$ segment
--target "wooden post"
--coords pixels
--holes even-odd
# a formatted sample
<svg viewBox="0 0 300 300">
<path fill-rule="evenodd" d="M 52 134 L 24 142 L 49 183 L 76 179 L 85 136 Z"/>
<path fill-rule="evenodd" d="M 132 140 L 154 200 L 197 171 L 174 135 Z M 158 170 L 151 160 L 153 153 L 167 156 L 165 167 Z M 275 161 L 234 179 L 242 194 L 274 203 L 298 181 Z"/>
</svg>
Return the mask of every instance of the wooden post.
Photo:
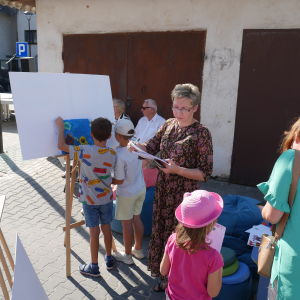
<svg viewBox="0 0 300 300">
<path fill-rule="evenodd" d="M 71 179 L 70 196 L 70 208 L 69 217 L 71 221 L 71 214 L 72 210 L 73 198 L 74 191 L 76 178 L 76 167 L 78 162 L 77 160 L 73 160 L 72 173 Z M 65 234 L 64 246 L 66 246 L 66 236 Z"/>
<path fill-rule="evenodd" d="M 0 271 L 0 284 L 3 292 L 4 298 L 5 300 L 9 300 L 10 298 L 8 293 L 7 288 L 5 284 L 5 283 L 2 273 L 1 268 Z"/>
<path fill-rule="evenodd" d="M 65 235 L 66 243 L 66 275 L 67 277 L 71 276 L 71 257 L 70 232 L 71 213 L 70 196 L 70 157 L 71 156 L 67 155 L 66 164 L 66 209 L 65 213 L 66 225 L 66 231 Z"/>
<path fill-rule="evenodd" d="M 113 234 L 112 237 L 112 246 L 113 252 L 117 252 L 117 250 L 114 239 Z"/>
<path fill-rule="evenodd" d="M 1 246 L 0 249 L 0 259 L 2 263 L 4 270 L 10 286 L 12 290 L 12 277 L 8 268 L 3 252 Z"/>
<path fill-rule="evenodd" d="M 8 258 L 13 271 L 14 271 L 14 263 L 12 257 L 12 256 L 8 247 L 6 241 L 2 232 L 1 227 L 0 229 L 0 239 L 4 248 L 5 251 Z M 4 206 L 6 197 L 4 196 L 0 196 L 0 219 L 1 221 L 3 210 L 4 210 Z"/>
</svg>

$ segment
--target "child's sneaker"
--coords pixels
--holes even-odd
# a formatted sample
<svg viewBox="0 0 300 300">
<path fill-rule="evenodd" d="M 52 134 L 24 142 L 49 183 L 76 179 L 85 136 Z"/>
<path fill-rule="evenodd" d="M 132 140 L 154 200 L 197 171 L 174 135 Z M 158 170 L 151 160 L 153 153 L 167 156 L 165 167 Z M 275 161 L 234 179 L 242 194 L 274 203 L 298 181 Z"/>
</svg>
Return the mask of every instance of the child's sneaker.
<svg viewBox="0 0 300 300">
<path fill-rule="evenodd" d="M 109 256 L 109 258 L 106 254 L 105 257 L 105 259 L 107 270 L 109 270 L 113 269 L 113 267 L 115 260 L 114 256 Z"/>
<path fill-rule="evenodd" d="M 86 265 L 88 264 L 83 264 L 79 266 L 79 270 L 81 274 L 88 275 L 92 277 L 97 277 L 101 276 L 99 271 L 99 267 L 94 267 L 93 269 L 92 264 L 91 262 L 90 264 Z"/>
<path fill-rule="evenodd" d="M 135 247 L 132 247 L 132 255 L 135 257 L 139 259 L 143 259 L 145 256 L 143 252 L 143 249 L 137 250 L 136 251 Z"/>
<path fill-rule="evenodd" d="M 124 252 L 114 252 L 113 254 L 114 258 L 118 261 L 120 261 L 126 264 L 134 264 L 134 262 L 132 258 L 132 254 L 126 255 L 126 253 Z"/>
</svg>

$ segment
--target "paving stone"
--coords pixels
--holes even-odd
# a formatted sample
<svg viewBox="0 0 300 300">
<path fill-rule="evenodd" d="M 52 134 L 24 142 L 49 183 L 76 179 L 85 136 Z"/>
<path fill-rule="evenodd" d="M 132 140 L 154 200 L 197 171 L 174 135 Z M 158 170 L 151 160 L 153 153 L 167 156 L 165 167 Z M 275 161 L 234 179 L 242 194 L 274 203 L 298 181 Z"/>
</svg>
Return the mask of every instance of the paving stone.
<svg viewBox="0 0 300 300">
<path fill-rule="evenodd" d="M 71 294 L 72 292 L 72 291 L 61 286 L 59 286 L 55 288 L 53 293 L 52 293 L 48 296 L 49 300 L 53 300 L 62 299 L 66 296 Z"/>
<path fill-rule="evenodd" d="M 55 276 L 51 276 L 48 281 L 46 281 L 43 285 L 44 290 L 48 293 L 50 294 L 54 292 L 55 287 L 56 287 L 60 284 L 64 282 L 61 278 Z"/>
</svg>

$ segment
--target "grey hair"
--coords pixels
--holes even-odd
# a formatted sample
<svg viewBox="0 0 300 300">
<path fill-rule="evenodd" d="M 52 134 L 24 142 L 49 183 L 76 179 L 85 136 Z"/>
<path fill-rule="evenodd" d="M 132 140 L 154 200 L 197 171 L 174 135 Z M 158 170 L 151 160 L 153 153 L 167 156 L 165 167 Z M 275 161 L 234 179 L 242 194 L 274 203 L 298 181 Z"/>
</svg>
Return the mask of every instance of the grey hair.
<svg viewBox="0 0 300 300">
<path fill-rule="evenodd" d="M 193 107 L 194 107 L 200 103 L 201 95 L 197 86 L 194 85 L 189 83 L 185 83 L 187 84 L 177 84 L 174 88 L 171 93 L 171 96 L 173 103 L 175 98 L 186 98 L 190 100 Z"/>
<path fill-rule="evenodd" d="M 157 110 L 157 105 L 155 100 L 151 99 L 148 99 L 144 100 L 144 102 L 148 102 L 149 103 L 151 107 L 155 109 L 156 112 Z"/>
<path fill-rule="evenodd" d="M 118 108 L 119 113 L 125 113 L 125 104 L 122 100 L 114 98 L 113 97 L 113 101 L 114 105 Z"/>
</svg>

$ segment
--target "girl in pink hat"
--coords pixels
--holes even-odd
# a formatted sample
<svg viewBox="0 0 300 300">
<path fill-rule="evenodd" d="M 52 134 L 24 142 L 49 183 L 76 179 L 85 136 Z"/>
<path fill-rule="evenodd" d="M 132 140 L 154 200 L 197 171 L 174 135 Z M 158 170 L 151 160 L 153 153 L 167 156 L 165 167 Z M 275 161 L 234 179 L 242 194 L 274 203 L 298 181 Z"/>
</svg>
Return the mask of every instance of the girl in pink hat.
<svg viewBox="0 0 300 300">
<path fill-rule="evenodd" d="M 217 220 L 223 209 L 223 199 L 217 194 L 201 190 L 197 190 L 191 193 L 185 193 L 183 201 L 176 210 L 175 215 L 179 222 L 174 233 L 169 238 L 165 248 L 165 252 L 160 267 L 160 271 L 163 276 L 168 275 L 169 282 L 166 291 L 166 299 L 169 300 L 210 300 L 219 294 L 222 284 L 223 259 L 220 253 L 216 250 L 210 247 L 210 243 L 206 240 L 206 236 L 211 232 L 214 227 Z"/>
</svg>

